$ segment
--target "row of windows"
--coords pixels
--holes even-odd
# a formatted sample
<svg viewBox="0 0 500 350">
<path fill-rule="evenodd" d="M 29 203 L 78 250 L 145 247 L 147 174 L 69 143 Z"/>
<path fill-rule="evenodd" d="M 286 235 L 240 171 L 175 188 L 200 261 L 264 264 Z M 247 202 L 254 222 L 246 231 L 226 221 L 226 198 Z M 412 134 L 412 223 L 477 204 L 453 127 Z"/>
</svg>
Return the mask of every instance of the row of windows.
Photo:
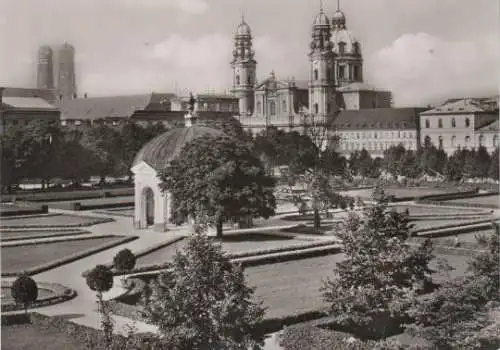
<svg viewBox="0 0 500 350">
<path fill-rule="evenodd" d="M 344 54 L 345 52 L 346 43 L 344 42 L 339 42 L 338 45 L 339 48 L 338 53 L 340 54 Z M 356 54 L 359 54 L 360 48 L 359 43 L 356 42 L 352 44 L 353 48 L 353 52 Z"/>
<path fill-rule="evenodd" d="M 368 150 L 378 151 L 376 150 L 383 151 L 393 146 L 397 146 L 401 144 L 407 149 L 416 149 L 416 143 L 408 141 L 398 143 L 394 142 L 390 143 L 384 142 L 376 143 L 378 142 L 369 142 L 365 143 L 353 142 L 345 142 L 341 143 L 343 150 L 361 150 L 363 149 Z"/>
<path fill-rule="evenodd" d="M 354 127 L 357 128 L 369 128 L 367 127 L 374 128 L 399 128 L 406 129 L 407 127 L 407 123 L 405 122 L 398 123 L 396 122 L 383 122 L 371 123 L 365 122 L 359 123 L 360 122 L 353 124 L 349 123 L 343 124 L 337 124 L 336 126 L 341 129 Z"/>
<path fill-rule="evenodd" d="M 269 108 L 269 112 L 272 116 L 276 115 L 276 103 L 274 100 L 270 100 L 268 103 Z M 281 112 L 287 112 L 287 102 L 286 100 L 282 100 Z M 262 108 L 262 103 L 259 101 L 258 100 L 256 107 L 258 113 L 263 113 Z"/>
<path fill-rule="evenodd" d="M 253 83 L 251 75 L 248 75 L 247 79 L 247 83 L 248 85 L 252 85 Z M 239 75 L 236 75 L 236 85 L 240 85 L 241 82 L 240 77 Z"/>
<path fill-rule="evenodd" d="M 488 146 L 485 142 L 485 137 L 481 134 L 478 138 L 478 145 L 479 147 L 484 146 Z M 450 143 L 451 147 L 458 147 L 459 145 L 457 142 L 457 138 L 453 135 L 450 140 Z M 498 145 L 498 135 L 496 135 L 492 138 L 491 142 L 491 146 L 493 147 L 497 147 Z M 439 136 L 438 139 L 438 147 L 442 149 L 443 148 L 444 140 L 443 136 Z M 465 136 L 464 138 L 464 142 L 463 146 L 467 147 L 470 143 L 471 141 L 470 136 Z M 426 141 L 424 142 L 430 142 L 431 140 L 429 136 L 426 136 L 424 140 Z"/>
<path fill-rule="evenodd" d="M 443 120 L 442 118 L 438 118 L 438 128 L 443 128 Z M 452 128 L 455 128 L 457 124 L 456 125 L 456 120 L 454 117 L 451 119 L 451 123 L 450 123 Z M 470 119 L 468 118 L 466 118 L 464 124 L 466 128 L 469 128 L 470 126 Z M 430 124 L 431 124 L 429 119 L 426 119 L 425 122 L 425 126 L 426 128 L 430 128 Z"/>
<path fill-rule="evenodd" d="M 349 67 L 344 65 L 339 65 L 338 68 L 338 78 L 341 79 L 349 78 L 348 74 L 346 74 L 346 69 Z M 352 67 L 352 79 L 354 80 L 358 80 L 359 74 L 359 66 L 355 65 L 353 66 Z M 327 80 L 330 80 L 334 79 L 334 74 L 332 69 L 328 69 L 327 72 Z M 313 79 L 315 80 L 319 80 L 319 73 L 318 69 L 314 69 L 313 74 Z"/>
<path fill-rule="evenodd" d="M 368 132 L 358 133 L 360 132 L 353 133 L 355 132 L 349 133 L 343 133 L 344 137 L 352 139 L 359 139 L 380 138 L 405 138 L 403 139 L 409 138 L 413 138 L 414 136 L 413 132 L 398 131 L 388 132 L 390 131 L 380 132 L 374 131 L 376 132 Z"/>
</svg>

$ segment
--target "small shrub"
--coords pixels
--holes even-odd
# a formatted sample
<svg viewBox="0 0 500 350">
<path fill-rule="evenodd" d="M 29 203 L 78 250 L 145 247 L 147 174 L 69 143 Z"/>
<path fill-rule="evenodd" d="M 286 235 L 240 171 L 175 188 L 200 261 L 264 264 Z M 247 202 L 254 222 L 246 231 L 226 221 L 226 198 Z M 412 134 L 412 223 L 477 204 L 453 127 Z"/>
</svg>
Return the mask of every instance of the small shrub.
<svg viewBox="0 0 500 350">
<path fill-rule="evenodd" d="M 90 271 L 86 278 L 86 282 L 90 289 L 97 292 L 103 292 L 107 291 L 111 289 L 113 285 L 113 275 L 110 269 L 103 265 L 97 265 L 94 269 Z"/>
<path fill-rule="evenodd" d="M 27 309 L 30 304 L 37 300 L 38 296 L 38 287 L 35 281 L 30 277 L 26 274 L 24 274 L 15 280 L 11 287 L 11 294 L 14 299 L 16 303 L 24 305 L 25 311 L 27 314 Z"/>
<path fill-rule="evenodd" d="M 121 271 L 128 271 L 132 270 L 135 266 L 136 262 L 136 256 L 128 249 L 123 249 L 116 254 L 113 260 L 113 263 L 116 270 Z"/>
</svg>

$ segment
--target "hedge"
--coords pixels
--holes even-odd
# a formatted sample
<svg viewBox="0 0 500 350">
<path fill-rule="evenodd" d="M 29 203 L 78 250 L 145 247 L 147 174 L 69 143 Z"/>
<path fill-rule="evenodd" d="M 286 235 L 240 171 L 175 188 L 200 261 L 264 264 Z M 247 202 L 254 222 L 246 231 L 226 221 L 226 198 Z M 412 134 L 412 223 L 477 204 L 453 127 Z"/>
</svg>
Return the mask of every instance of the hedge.
<svg viewBox="0 0 500 350">
<path fill-rule="evenodd" d="M 84 217 L 91 220 L 87 222 L 78 223 L 62 224 L 38 224 L 16 225 L 5 225 L 5 221 L 9 220 L 3 219 L 3 223 L 0 228 L 5 229 L 12 229 L 17 228 L 15 229 L 30 228 L 62 228 L 67 227 L 65 228 L 76 227 L 86 227 L 104 223 L 116 221 L 112 218 L 96 218 Z M 57 216 L 63 214 L 48 214 L 45 216 Z M 29 217 L 33 219 L 33 216 Z M 16 219 L 20 219 L 17 216 Z"/>
<path fill-rule="evenodd" d="M 79 211 L 84 210 L 104 209 L 111 208 L 116 208 L 129 207 L 135 203 L 132 200 L 131 202 L 111 203 L 81 204 L 80 202 L 62 203 L 57 203 L 49 204 L 50 208 Z"/>
<path fill-rule="evenodd" d="M 34 215 L 39 214 L 48 213 L 48 206 L 46 205 L 34 205 L 29 208 L 22 207 L 18 207 L 10 208 L 0 207 L 0 217 L 9 217 L 13 216 L 30 215 Z"/>
<path fill-rule="evenodd" d="M 429 227 L 416 230 L 411 231 L 415 236 L 415 234 L 420 235 L 431 231 L 447 229 L 452 228 L 459 228 L 467 225 L 473 225 L 484 224 L 489 223 L 491 227 L 491 221 L 496 219 L 484 219 L 472 221 L 465 223 L 458 224 L 456 223 L 452 223 L 444 225 L 438 226 Z"/>
<path fill-rule="evenodd" d="M 117 246 L 134 240 L 138 238 L 138 236 L 126 236 L 121 239 L 117 241 L 113 242 L 107 243 L 98 247 L 93 248 L 80 252 L 71 255 L 54 261 L 25 270 L 24 272 L 29 275 L 33 275 L 58 267 L 83 258 L 97 253 Z M 1 275 L 3 277 L 13 277 L 18 276 L 21 272 L 2 272 Z M 99 237 L 122 237 L 120 236 L 109 235 L 107 236 L 102 236 L 88 237 L 82 238 L 78 237 L 76 240 L 89 239 L 93 239 Z M 30 244 L 37 244 L 52 243 L 50 242 L 45 242 L 33 243 L 27 243 Z M 19 244 L 16 246 L 26 245 L 28 244 Z"/>
<path fill-rule="evenodd" d="M 77 293 L 73 290 L 62 285 L 53 283 L 37 282 L 38 288 L 47 289 L 52 291 L 54 295 L 43 298 L 38 299 L 33 303 L 30 304 L 30 308 L 36 308 L 55 304 L 70 300 L 76 297 Z M 1 309 L 2 312 L 7 312 L 20 310 L 24 310 L 24 305 L 15 303 L 13 299 L 12 302 L 8 303 L 2 302 Z M 2 281 L 2 288 L 9 287 L 12 285 L 12 281 Z"/>
<path fill-rule="evenodd" d="M 130 196 L 134 195 L 134 187 L 125 187 L 123 188 L 113 188 L 103 189 L 81 190 L 58 191 L 38 192 L 28 193 L 6 194 L 2 194 L 1 199 L 2 202 L 15 202 L 19 200 L 38 202 L 45 202 L 67 200 L 73 200 L 97 198 L 119 196 Z"/>
<path fill-rule="evenodd" d="M 24 240 L 29 240 L 47 238 L 57 238 L 69 236 L 70 237 L 76 236 L 84 234 L 88 234 L 92 233 L 88 231 L 77 230 L 73 230 L 71 231 L 55 231 L 54 230 L 55 234 L 42 234 L 34 236 L 33 235 L 29 236 L 24 236 L 23 237 L 22 232 L 30 232 L 28 231 L 22 231 L 18 232 L 21 233 L 19 236 L 6 238 L 1 238 L 0 242 L 8 242 Z M 4 232 L 5 231 L 0 231 L 0 233 Z M 45 231 L 48 232 L 52 232 L 50 231 Z M 96 237 L 91 237 L 94 238 Z"/>
</svg>

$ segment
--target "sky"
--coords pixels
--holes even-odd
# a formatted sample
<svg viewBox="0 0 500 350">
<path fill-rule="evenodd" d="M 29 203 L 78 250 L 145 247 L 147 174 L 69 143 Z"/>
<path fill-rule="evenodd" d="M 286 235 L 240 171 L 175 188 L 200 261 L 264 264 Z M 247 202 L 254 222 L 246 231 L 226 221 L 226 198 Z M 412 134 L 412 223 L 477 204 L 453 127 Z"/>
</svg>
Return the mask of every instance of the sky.
<svg viewBox="0 0 500 350">
<path fill-rule="evenodd" d="M 36 59 L 38 47 L 43 44 L 59 45 L 67 41 L 75 47 L 78 91 L 93 96 L 158 92 L 222 92 L 231 88 L 231 60 L 234 33 L 243 13 L 252 30 L 257 62 L 257 79 L 264 80 L 273 69 L 279 79 L 293 78 L 303 80 L 308 78 L 308 51 L 313 19 L 319 11 L 319 0 L 0 0 L 0 86 L 33 87 L 36 83 Z M 393 91 L 395 106 L 420 106 L 441 102 L 448 97 L 485 96 L 497 94 L 499 77 L 499 17 L 498 0 L 340 0 L 340 6 L 347 18 L 347 26 L 360 43 L 364 59 L 364 82 Z M 329 17 L 336 11 L 337 0 L 323 0 L 323 6 Z"/>
</svg>

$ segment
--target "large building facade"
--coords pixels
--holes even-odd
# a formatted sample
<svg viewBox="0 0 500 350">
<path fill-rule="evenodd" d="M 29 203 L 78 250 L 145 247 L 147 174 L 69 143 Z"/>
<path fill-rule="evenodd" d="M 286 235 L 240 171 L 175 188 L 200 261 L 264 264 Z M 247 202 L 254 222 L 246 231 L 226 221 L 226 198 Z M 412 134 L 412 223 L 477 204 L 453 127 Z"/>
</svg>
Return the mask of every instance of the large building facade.
<svg viewBox="0 0 500 350">
<path fill-rule="evenodd" d="M 331 18 L 320 8 L 319 14 L 314 18 L 308 52 L 308 81 L 282 80 L 278 79 L 273 71 L 264 81 L 257 82 L 257 62 L 253 48 L 251 28 L 243 18 L 235 31 L 233 57 L 231 64 L 233 71 L 233 93 L 239 100 L 239 119 L 245 128 L 255 134 L 272 125 L 280 128 L 291 129 L 301 126 L 304 114 L 313 114 L 319 118 L 326 119 L 336 115 L 339 110 L 354 110 L 378 108 L 390 108 L 392 104 L 391 92 L 377 89 L 363 82 L 363 60 L 360 42 L 347 30 L 345 14 L 338 8 Z"/>
</svg>

